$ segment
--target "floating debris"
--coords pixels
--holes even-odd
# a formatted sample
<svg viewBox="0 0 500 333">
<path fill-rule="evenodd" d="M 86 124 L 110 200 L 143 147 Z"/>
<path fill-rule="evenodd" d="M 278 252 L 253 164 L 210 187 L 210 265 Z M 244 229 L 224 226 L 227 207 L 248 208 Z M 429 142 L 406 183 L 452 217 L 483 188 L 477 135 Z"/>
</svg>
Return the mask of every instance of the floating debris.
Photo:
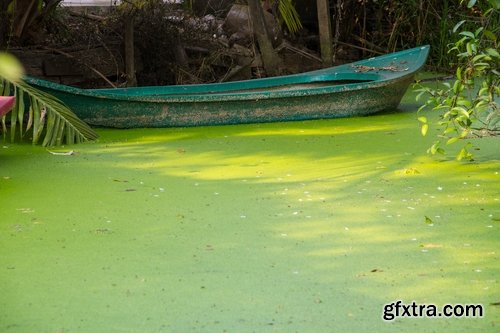
<svg viewBox="0 0 500 333">
<path fill-rule="evenodd" d="M 408 67 L 402 68 L 395 66 L 375 67 L 368 66 L 362 65 L 351 65 L 352 68 L 355 68 L 355 72 L 363 72 L 361 73 L 372 71 L 390 71 L 395 72 L 408 71 L 409 69 Z"/>
<path fill-rule="evenodd" d="M 402 172 L 403 174 L 408 175 L 413 175 L 422 174 L 417 169 L 413 168 L 407 168 L 409 169 L 404 169 Z"/>
<path fill-rule="evenodd" d="M 22 212 L 20 213 L 33 213 L 35 210 L 31 208 L 19 208 L 15 210 Z"/>
<path fill-rule="evenodd" d="M 99 228 L 92 231 L 94 232 L 92 233 L 100 235 L 105 234 L 110 234 L 114 232 L 110 229 L 106 228 Z"/>
<path fill-rule="evenodd" d="M 67 156 L 76 155 L 75 151 L 72 150 L 67 152 L 52 152 L 54 151 L 47 150 L 50 154 L 54 155 L 63 156 Z"/>
<path fill-rule="evenodd" d="M 420 247 L 425 248 L 440 248 L 444 247 L 440 244 L 428 243 L 424 244 L 420 244 Z"/>
</svg>

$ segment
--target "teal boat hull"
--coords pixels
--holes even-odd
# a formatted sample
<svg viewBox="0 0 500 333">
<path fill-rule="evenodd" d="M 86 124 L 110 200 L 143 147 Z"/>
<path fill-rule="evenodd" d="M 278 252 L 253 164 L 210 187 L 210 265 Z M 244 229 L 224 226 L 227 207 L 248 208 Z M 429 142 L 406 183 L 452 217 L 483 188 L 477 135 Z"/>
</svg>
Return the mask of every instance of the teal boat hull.
<svg viewBox="0 0 500 333">
<path fill-rule="evenodd" d="M 362 116 L 397 107 L 408 87 L 414 80 L 414 75 L 425 63 L 429 50 L 429 45 L 372 58 L 352 63 L 300 74 L 252 80 L 210 84 L 106 89 L 79 89 L 27 76 L 26 81 L 32 85 L 54 95 L 67 105 L 79 117 L 92 126 L 123 128 L 148 127 L 175 127 L 285 121 Z"/>
</svg>

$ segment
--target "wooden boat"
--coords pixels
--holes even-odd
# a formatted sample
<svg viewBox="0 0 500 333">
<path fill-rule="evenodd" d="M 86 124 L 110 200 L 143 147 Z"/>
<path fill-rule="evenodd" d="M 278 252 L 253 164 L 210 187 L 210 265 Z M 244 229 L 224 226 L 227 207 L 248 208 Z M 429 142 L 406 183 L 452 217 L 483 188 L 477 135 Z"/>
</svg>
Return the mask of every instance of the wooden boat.
<svg viewBox="0 0 500 333">
<path fill-rule="evenodd" d="M 0 118 L 2 117 L 10 111 L 13 107 L 15 103 L 15 97 L 11 96 L 0 96 Z"/>
<path fill-rule="evenodd" d="M 410 84 L 414 79 L 414 75 L 425 63 L 429 50 L 429 46 L 424 46 L 352 63 L 299 74 L 243 81 L 207 84 L 106 89 L 81 89 L 58 84 L 34 78 L 25 78 L 29 83 L 50 93 L 62 100 L 66 104 L 83 120 L 93 126 L 115 127 L 119 128 L 193 126 L 300 120 L 344 117 L 366 115 L 397 107 Z"/>
</svg>

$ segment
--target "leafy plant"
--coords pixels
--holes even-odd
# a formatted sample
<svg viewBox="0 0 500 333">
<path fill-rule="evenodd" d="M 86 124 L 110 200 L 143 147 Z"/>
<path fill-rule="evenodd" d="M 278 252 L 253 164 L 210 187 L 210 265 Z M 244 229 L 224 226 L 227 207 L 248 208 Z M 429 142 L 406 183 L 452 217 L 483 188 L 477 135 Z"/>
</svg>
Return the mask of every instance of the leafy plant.
<svg viewBox="0 0 500 333">
<path fill-rule="evenodd" d="M 46 17 L 55 10 L 55 9 L 63 0 L 29 0 L 25 1 L 13 0 L 1 0 L 0 10 L 5 11 L 1 17 L 3 19 L 0 22 L 0 32 L 4 32 L 10 38 L 12 37 L 21 38 L 31 29 L 36 22 Z M 2 38 L 5 36 L 0 36 L 0 47 L 2 44 Z"/>
<path fill-rule="evenodd" d="M 278 4 L 278 8 L 280 15 L 280 19 L 285 25 L 289 31 L 293 34 L 298 32 L 302 27 L 302 23 L 299 15 L 292 1 L 293 0 L 280 0 Z"/>
<path fill-rule="evenodd" d="M 32 133 L 32 143 L 37 144 L 43 136 L 42 146 L 53 146 L 65 143 L 70 144 L 77 143 L 88 140 L 94 140 L 99 136 L 84 122 L 79 119 L 73 112 L 58 99 L 46 93 L 31 86 L 21 79 L 22 73 L 22 65 L 12 56 L 5 53 L 0 53 L 0 95 L 10 95 L 14 94 L 16 97 L 16 103 L 12 111 L 1 119 L 4 137 L 9 126 L 10 130 L 11 140 L 14 141 L 18 133 L 20 137 L 24 137 L 28 133 Z"/>
<path fill-rule="evenodd" d="M 500 80 L 500 55 L 498 49 L 498 38 L 499 26 L 490 24 L 497 21 L 500 8 L 500 0 L 488 0 L 489 8 L 481 14 L 481 21 L 470 22 L 463 20 L 456 24 L 452 31 L 456 33 L 462 27 L 468 24 L 476 29 L 469 29 L 458 32 L 460 39 L 453 44 L 449 45 L 449 53 L 454 53 L 457 61 L 454 83 L 445 82 L 442 89 L 435 89 L 416 83 L 417 101 L 424 96 L 428 98 L 418 111 L 422 135 L 426 135 L 430 125 L 427 117 L 420 114 L 425 110 L 429 109 L 440 112 L 440 120 L 438 124 L 441 128 L 438 140 L 429 148 L 428 152 L 433 154 L 446 152 L 443 147 L 461 141 L 462 146 L 456 157 L 459 160 L 465 159 L 472 160 L 473 156 L 471 152 L 472 142 L 465 140 L 476 137 L 500 136 L 500 110 L 496 99 L 500 94 L 499 84 Z M 477 0 L 468 0 L 467 8 L 473 8 L 476 4 Z"/>
</svg>

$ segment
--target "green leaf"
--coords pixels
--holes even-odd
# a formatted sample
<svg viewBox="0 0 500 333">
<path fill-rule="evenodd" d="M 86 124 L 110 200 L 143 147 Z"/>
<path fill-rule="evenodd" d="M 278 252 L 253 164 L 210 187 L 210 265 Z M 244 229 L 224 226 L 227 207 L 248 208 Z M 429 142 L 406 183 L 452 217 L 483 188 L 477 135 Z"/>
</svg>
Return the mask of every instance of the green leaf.
<svg viewBox="0 0 500 333">
<path fill-rule="evenodd" d="M 468 37 L 472 39 L 476 38 L 475 37 L 474 33 L 473 33 L 469 31 L 463 31 L 458 34 L 461 35 Z"/>
<path fill-rule="evenodd" d="M 437 153 L 438 151 L 440 142 L 438 141 L 436 141 L 429 149 L 430 153 L 433 155 Z"/>
<path fill-rule="evenodd" d="M 11 16 L 13 14 L 16 6 L 16 1 L 10 1 L 10 2 L 7 7 L 7 14 L 8 12 Z"/>
<path fill-rule="evenodd" d="M 420 99 L 423 95 L 424 93 L 425 95 L 426 91 L 421 91 L 416 95 L 415 100 L 417 101 L 421 100 Z"/>
<path fill-rule="evenodd" d="M 9 81 L 6 81 L 3 85 L 3 91 L 0 91 L 2 95 L 9 96 L 7 95 L 11 95 L 11 85 Z"/>
<path fill-rule="evenodd" d="M 466 44 L 467 55 L 468 54 L 470 56 L 472 56 L 474 52 L 473 53 L 473 48 L 472 46 L 473 44 L 469 42 L 469 43 Z"/>
<path fill-rule="evenodd" d="M 466 130 L 463 130 L 460 134 L 459 138 L 464 139 L 462 138 L 466 138 L 469 134 L 469 130 L 465 129 Z"/>
<path fill-rule="evenodd" d="M 5 139 L 5 138 L 7 130 L 6 122 L 5 118 L 7 117 L 3 116 L 1 119 L 2 123 L 2 130 L 4 141 Z"/>
<path fill-rule="evenodd" d="M 6 80 L 11 83 L 17 82 L 21 78 L 23 74 L 23 68 L 20 62 L 13 56 L 7 53 L 0 52 L 0 78 L 4 78 Z"/>
<path fill-rule="evenodd" d="M 279 11 L 282 21 L 284 22 L 288 29 L 292 34 L 298 32 L 302 27 L 302 23 L 299 15 L 292 1 L 293 0 L 280 0 L 278 6 Z"/>
<path fill-rule="evenodd" d="M 444 134 L 448 134 L 454 132 L 456 133 L 458 131 L 453 127 L 449 127 L 445 129 L 443 133 Z"/>
<path fill-rule="evenodd" d="M 470 108 L 472 106 L 472 102 L 464 98 L 459 98 L 456 103 L 456 104 L 460 106 L 464 106 L 468 108 Z"/>
<path fill-rule="evenodd" d="M 434 223 L 432 219 L 427 216 L 425 216 L 425 218 L 424 222 L 427 224 L 432 224 Z"/>
<path fill-rule="evenodd" d="M 465 20 L 463 20 L 459 22 L 453 27 L 452 32 L 455 33 L 456 33 L 456 32 L 459 28 L 461 26 L 467 21 Z"/>
<path fill-rule="evenodd" d="M 462 83 L 463 82 L 461 82 L 457 80 L 457 82 L 456 80 L 453 86 L 453 90 L 452 88 L 454 94 L 457 94 L 462 91 L 464 87 Z"/>
<path fill-rule="evenodd" d="M 472 158 L 472 154 L 468 151 L 466 147 L 462 148 L 456 158 L 459 161 L 463 159 L 471 160 Z"/>
<path fill-rule="evenodd" d="M 419 113 L 426 109 L 428 105 L 427 104 L 423 104 L 425 105 L 420 106 L 418 110 L 417 109 L 417 113 Z"/>
<path fill-rule="evenodd" d="M 45 137 L 42 144 L 51 146 L 61 144 L 67 139 L 64 133 L 74 133 L 75 138 L 66 142 L 74 142 L 76 139 L 82 141 L 97 139 L 97 134 L 85 123 L 81 120 L 59 100 L 48 94 L 32 87 L 22 80 L 15 85 L 22 88 L 24 92 L 30 95 L 31 105 L 33 112 L 32 118 L 33 124 L 33 142 L 37 143 L 41 137 L 45 124 L 46 126 Z M 65 132 L 64 129 L 67 125 L 75 131 L 71 132 Z M 50 115 L 50 120 L 45 121 Z M 50 129 L 53 125 L 57 128 Z"/>
<path fill-rule="evenodd" d="M 452 144 L 458 141 L 460 139 L 457 137 L 453 137 L 451 138 L 446 141 L 446 145 Z"/>
<path fill-rule="evenodd" d="M 493 41 L 496 41 L 497 40 L 497 36 L 491 31 L 490 30 L 486 30 L 483 32 L 484 36 L 485 36 L 489 39 Z"/>
<path fill-rule="evenodd" d="M 477 52 L 477 44 L 475 40 L 474 42 L 472 42 L 470 43 L 473 55 L 474 54 L 478 53 Z"/>
<path fill-rule="evenodd" d="M 486 68 L 490 67 L 490 64 L 489 63 L 481 62 L 477 62 L 479 63 L 475 63 L 474 66 L 475 68 L 476 66 L 476 70 L 478 67 Z"/>
<path fill-rule="evenodd" d="M 427 133 L 429 128 L 429 125 L 425 123 L 426 124 L 423 124 L 421 128 L 421 132 L 422 136 L 426 136 Z"/>
<path fill-rule="evenodd" d="M 500 58 L 500 54 L 496 49 L 490 48 L 488 48 L 484 51 L 491 56 L 496 58 Z"/>
<path fill-rule="evenodd" d="M 33 136 L 32 141 L 33 143 L 37 143 L 41 130 L 40 131 L 41 125 L 40 127 L 41 121 L 41 111 L 38 100 L 36 100 L 32 95 L 31 97 L 31 106 L 33 114 Z"/>
<path fill-rule="evenodd" d="M 13 141 L 19 130 L 21 138 L 28 130 L 32 131 L 32 142 L 37 143 L 43 137 L 43 145 L 59 145 L 65 142 L 70 143 L 96 139 L 98 136 L 90 127 L 90 126 L 81 120 L 65 105 L 59 100 L 53 96 L 31 86 L 18 76 L 23 72 L 16 59 L 9 55 L 0 52 L 0 93 L 4 94 L 13 92 L 17 95 L 15 108 L 11 114 L 10 122 L 11 132 L 11 138 Z M 4 117 L 2 120 L 2 126 L 5 132 L 7 125 Z M 25 124 L 25 110 L 28 106 L 28 118 Z M 27 106 L 25 100 L 29 102 Z"/>
<path fill-rule="evenodd" d="M 477 0 L 469 0 L 468 4 L 467 5 L 468 8 L 472 8 L 476 3 Z"/>
<path fill-rule="evenodd" d="M 490 5 L 491 6 L 495 9 L 500 9 L 500 0 L 488 0 L 488 1 Z"/>
<path fill-rule="evenodd" d="M 425 123 L 423 124 L 427 123 L 427 118 L 424 116 L 419 117 L 417 118 L 419 122 L 420 121 L 421 123 Z"/>
<path fill-rule="evenodd" d="M 436 111 L 449 109 L 449 106 L 448 105 L 444 105 L 440 104 L 438 105 L 432 109 L 432 110 Z"/>
<path fill-rule="evenodd" d="M 23 129 L 24 117 L 25 109 L 24 92 L 22 88 L 17 88 L 16 100 L 18 104 L 17 111 L 18 117 L 18 121 L 20 125 L 20 134 L 22 138 L 23 136 Z"/>
<path fill-rule="evenodd" d="M 474 62 L 476 62 L 485 58 L 486 57 L 488 57 L 484 54 L 479 54 L 475 56 L 474 56 L 472 60 Z"/>
</svg>

